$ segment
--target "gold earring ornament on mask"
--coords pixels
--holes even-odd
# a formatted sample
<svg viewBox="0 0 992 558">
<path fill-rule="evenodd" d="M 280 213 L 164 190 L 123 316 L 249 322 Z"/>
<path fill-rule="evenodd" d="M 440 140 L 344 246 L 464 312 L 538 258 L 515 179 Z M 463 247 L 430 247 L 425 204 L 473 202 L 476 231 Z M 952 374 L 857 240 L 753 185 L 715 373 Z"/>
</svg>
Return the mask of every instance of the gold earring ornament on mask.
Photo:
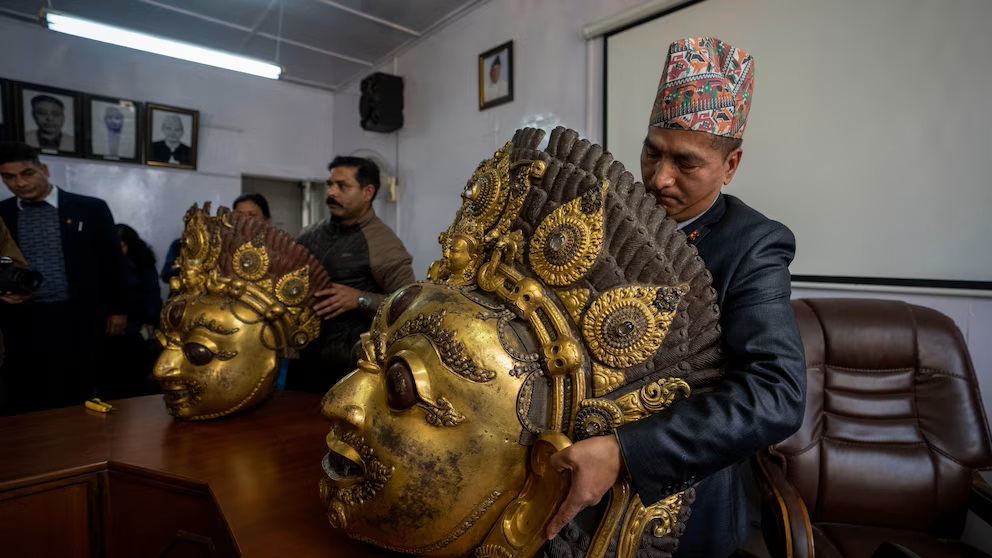
<svg viewBox="0 0 992 558">
<path fill-rule="evenodd" d="M 353 537 L 393 550 L 430 556 L 530 557 L 544 544 L 545 527 L 567 494 L 568 480 L 547 465 L 552 454 L 585 437 L 610 434 L 621 425 L 670 410 L 681 397 L 719 377 L 720 351 L 716 296 L 701 260 L 676 226 L 612 156 L 566 129 L 555 129 L 545 152 L 536 150 L 544 132 L 523 129 L 492 158 L 481 163 L 467 183 L 453 224 L 439 236 L 443 257 L 431 266 L 427 281 L 403 288 L 385 300 L 363 340 L 358 369 L 328 392 L 322 408 L 333 423 L 320 491 L 332 523 Z M 692 488 L 645 507 L 625 479 L 620 479 L 597 512 L 595 531 L 587 533 L 584 555 L 633 557 L 641 545 L 671 549 L 694 495 Z M 351 497 L 354 486 L 365 486 L 361 499 Z"/>
<path fill-rule="evenodd" d="M 321 321 L 310 308 L 315 292 L 331 284 L 327 274 L 317 261 L 288 235 L 263 221 L 237 215 L 222 207 L 211 217 L 209 202 L 201 209 L 195 205 L 184 216 L 185 227 L 176 264 L 181 273 L 170 281 L 171 294 L 162 311 L 159 337 L 165 348 L 156 363 L 154 373 L 163 391 L 168 412 L 182 419 L 211 419 L 248 408 L 264 400 L 272 390 L 281 357 L 294 355 L 318 336 Z"/>
</svg>

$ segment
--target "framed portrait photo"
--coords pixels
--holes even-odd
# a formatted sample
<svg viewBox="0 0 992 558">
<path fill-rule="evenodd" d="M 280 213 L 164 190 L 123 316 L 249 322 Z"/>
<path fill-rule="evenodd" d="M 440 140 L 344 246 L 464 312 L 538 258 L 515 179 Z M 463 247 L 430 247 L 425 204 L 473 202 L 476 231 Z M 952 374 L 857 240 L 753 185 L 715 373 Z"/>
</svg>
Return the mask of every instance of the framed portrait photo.
<svg viewBox="0 0 992 558">
<path fill-rule="evenodd" d="M 12 83 L 8 80 L 0 78 L 0 141 L 8 141 L 14 139 L 14 113 L 12 99 Z"/>
<path fill-rule="evenodd" d="M 479 111 L 513 101 L 513 40 L 491 49 L 479 55 L 478 60 L 479 92 Z"/>
<path fill-rule="evenodd" d="M 87 95 L 84 99 L 84 119 L 86 134 L 86 157 L 124 162 L 141 163 L 140 155 L 142 123 L 140 103 L 129 100 Z"/>
<path fill-rule="evenodd" d="M 146 108 L 144 152 L 146 164 L 151 165 L 195 170 L 197 166 L 198 111 L 194 110 L 147 103 Z"/>
<path fill-rule="evenodd" d="M 18 139 L 38 149 L 45 154 L 69 156 L 82 156 L 82 134 L 81 95 L 73 91 L 26 83 L 17 83 L 15 100 L 17 111 Z"/>
</svg>

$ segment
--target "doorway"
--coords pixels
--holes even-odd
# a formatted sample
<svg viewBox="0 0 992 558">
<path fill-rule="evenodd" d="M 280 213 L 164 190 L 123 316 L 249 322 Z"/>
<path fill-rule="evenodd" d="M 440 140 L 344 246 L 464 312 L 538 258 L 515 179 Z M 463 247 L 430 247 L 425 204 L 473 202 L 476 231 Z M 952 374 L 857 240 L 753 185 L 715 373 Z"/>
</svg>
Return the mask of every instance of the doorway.
<svg viewBox="0 0 992 558">
<path fill-rule="evenodd" d="M 257 193 L 263 195 L 269 203 L 272 224 L 295 238 L 299 236 L 304 224 L 303 222 L 304 204 L 303 183 L 297 181 L 251 176 L 242 176 L 242 193 Z"/>
</svg>

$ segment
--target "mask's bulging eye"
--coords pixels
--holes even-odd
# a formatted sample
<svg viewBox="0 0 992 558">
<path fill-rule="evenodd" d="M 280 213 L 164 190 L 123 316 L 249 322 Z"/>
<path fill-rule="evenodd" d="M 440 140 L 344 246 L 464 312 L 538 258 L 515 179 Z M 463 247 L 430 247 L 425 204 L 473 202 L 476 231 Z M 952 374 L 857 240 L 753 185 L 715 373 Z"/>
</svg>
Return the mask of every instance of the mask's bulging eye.
<svg viewBox="0 0 992 558">
<path fill-rule="evenodd" d="M 421 285 L 411 285 L 393 298 L 386 314 L 386 326 L 392 326 L 403 312 L 407 310 L 419 295 L 423 289 Z"/>
<path fill-rule="evenodd" d="M 215 355 L 210 349 L 198 343 L 186 343 L 183 347 L 183 351 L 186 359 L 194 365 L 201 366 L 208 364 L 214 359 Z"/>
<path fill-rule="evenodd" d="M 387 401 L 390 407 L 396 410 L 405 410 L 416 404 L 419 400 L 414 381 L 413 375 L 407 363 L 401 359 L 395 359 L 390 364 L 385 373 L 385 378 Z"/>
</svg>

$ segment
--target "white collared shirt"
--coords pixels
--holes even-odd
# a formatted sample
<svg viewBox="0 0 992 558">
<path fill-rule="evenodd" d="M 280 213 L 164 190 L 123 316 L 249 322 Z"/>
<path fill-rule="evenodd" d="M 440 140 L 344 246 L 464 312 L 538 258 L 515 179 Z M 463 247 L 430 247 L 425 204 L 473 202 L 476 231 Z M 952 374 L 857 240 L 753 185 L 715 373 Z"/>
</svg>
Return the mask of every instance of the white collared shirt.
<svg viewBox="0 0 992 558">
<path fill-rule="evenodd" d="M 52 183 L 51 190 L 45 198 L 38 200 L 34 200 L 32 201 L 44 202 L 48 203 L 57 209 L 58 207 L 58 187 Z M 23 209 L 22 200 L 21 198 L 17 198 L 18 210 Z"/>
<path fill-rule="evenodd" d="M 686 220 L 677 224 L 677 229 L 682 230 L 701 217 L 713 206 L 722 194 L 718 194 L 707 208 L 707 209 L 702 212 L 696 216 Z"/>
</svg>

